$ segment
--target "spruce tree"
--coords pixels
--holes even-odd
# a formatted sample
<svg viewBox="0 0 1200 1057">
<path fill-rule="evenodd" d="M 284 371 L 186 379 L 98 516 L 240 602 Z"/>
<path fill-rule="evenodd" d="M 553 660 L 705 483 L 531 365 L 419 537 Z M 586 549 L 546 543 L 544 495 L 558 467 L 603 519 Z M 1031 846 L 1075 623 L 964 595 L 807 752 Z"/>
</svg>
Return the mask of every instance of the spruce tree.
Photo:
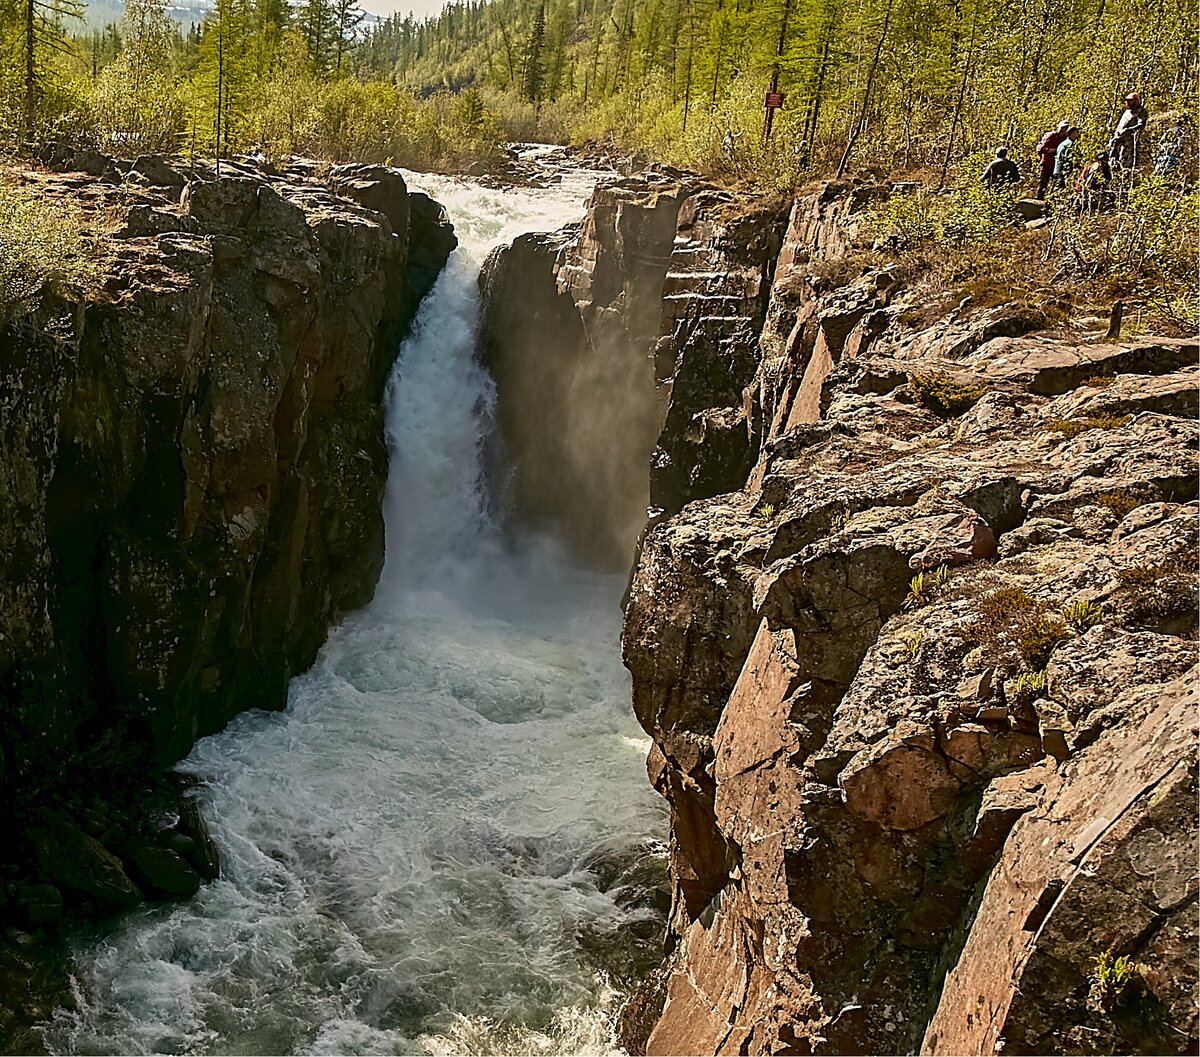
<svg viewBox="0 0 1200 1057">
<path fill-rule="evenodd" d="M 342 72 L 344 58 L 348 51 L 356 44 L 358 28 L 365 14 L 356 4 L 355 0 L 332 0 L 333 20 L 335 39 L 334 69 L 338 74 Z"/>
<path fill-rule="evenodd" d="M 523 73 L 524 98 L 534 103 L 541 100 L 544 74 L 545 8 L 543 1 L 538 6 L 530 32 L 526 50 Z"/>
</svg>

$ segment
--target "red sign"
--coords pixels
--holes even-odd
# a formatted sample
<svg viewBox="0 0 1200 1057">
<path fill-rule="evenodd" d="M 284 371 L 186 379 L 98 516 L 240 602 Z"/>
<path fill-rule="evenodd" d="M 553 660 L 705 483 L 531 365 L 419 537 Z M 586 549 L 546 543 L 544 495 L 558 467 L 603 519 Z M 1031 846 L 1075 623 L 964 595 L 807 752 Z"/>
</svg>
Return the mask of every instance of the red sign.
<svg viewBox="0 0 1200 1057">
<path fill-rule="evenodd" d="M 765 99 L 765 105 L 767 109 L 775 109 L 782 108 L 784 100 L 784 93 L 774 92 L 767 92 Z"/>
</svg>

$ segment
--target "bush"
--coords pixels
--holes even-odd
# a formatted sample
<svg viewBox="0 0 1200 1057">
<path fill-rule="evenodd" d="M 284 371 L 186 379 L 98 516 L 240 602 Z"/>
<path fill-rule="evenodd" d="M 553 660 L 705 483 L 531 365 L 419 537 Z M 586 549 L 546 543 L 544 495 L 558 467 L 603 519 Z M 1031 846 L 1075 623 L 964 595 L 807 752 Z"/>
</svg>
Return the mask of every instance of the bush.
<svg viewBox="0 0 1200 1057">
<path fill-rule="evenodd" d="M 86 103 L 86 119 L 90 133 L 88 137 L 99 148 L 109 150 L 116 148 L 122 155 L 133 156 L 143 153 L 174 153 L 179 149 L 186 127 L 187 107 L 180 87 L 161 70 L 151 69 L 142 75 L 143 82 L 136 96 L 131 90 L 134 58 L 127 52 L 123 52 L 101 72 Z"/>
<path fill-rule="evenodd" d="M 1168 178 L 1145 175 L 1119 189 L 1113 210 L 1100 213 L 1062 213 L 1055 219 L 1056 239 L 1062 252 L 1058 276 L 1101 281 L 1109 297 L 1137 298 L 1142 304 L 1142 313 L 1158 317 L 1192 334 L 1200 322 L 1200 311 L 1195 294 L 1198 277 L 1198 262 L 1194 250 L 1196 229 L 1200 224 L 1200 190 L 1181 186 Z"/>
<path fill-rule="evenodd" d="M 990 192 L 976 181 L 967 179 L 960 188 L 946 194 L 936 194 L 923 187 L 894 193 L 881 206 L 874 208 L 868 225 L 874 234 L 900 248 L 910 248 L 928 242 L 947 247 L 961 248 L 991 241 L 1004 229 L 1013 227 L 1017 219 L 1011 194 Z"/>
<path fill-rule="evenodd" d="M 1094 967 L 1091 977 L 1092 982 L 1089 995 L 1090 1000 L 1103 1009 L 1110 1010 L 1120 1004 L 1127 996 L 1133 983 L 1141 977 L 1144 968 L 1125 955 L 1115 957 L 1110 948 L 1094 959 Z"/>
<path fill-rule="evenodd" d="M 1128 415 L 1100 414 L 1081 419 L 1066 419 L 1056 418 L 1048 420 L 1047 427 L 1050 431 L 1059 433 L 1069 439 L 1073 438 L 1086 431 L 1093 429 L 1113 430 L 1126 427 L 1133 418 Z"/>
<path fill-rule="evenodd" d="M 71 299 L 86 296 L 99 280 L 103 262 L 82 235 L 78 210 L 66 204 L 46 201 L 25 189 L 0 182 L 0 324 L 10 322 L 35 309 L 43 292 L 49 290 Z"/>
<path fill-rule="evenodd" d="M 1199 557 L 1195 547 L 1180 546 L 1159 564 L 1144 564 L 1118 572 L 1119 587 L 1114 601 L 1124 622 L 1135 627 L 1159 628 L 1176 623 L 1195 628 L 1197 616 L 1197 590 L 1200 585 Z"/>
<path fill-rule="evenodd" d="M 950 375 L 938 372 L 929 374 L 915 374 L 909 376 L 909 384 L 920 404 L 942 418 L 958 417 L 967 411 L 987 392 L 984 386 L 959 383 Z"/>
<path fill-rule="evenodd" d="M 1105 613 L 1103 607 L 1094 603 L 1089 600 L 1080 598 L 1072 601 L 1062 610 L 1062 617 L 1076 633 L 1082 634 L 1092 627 L 1099 625 L 1105 620 Z"/>
<path fill-rule="evenodd" d="M 1122 519 L 1133 510 L 1142 505 L 1144 501 L 1138 498 L 1132 493 L 1125 489 L 1115 489 L 1102 492 L 1093 497 L 1092 502 L 1112 512 L 1118 519 Z"/>
<path fill-rule="evenodd" d="M 1005 586 L 977 601 L 977 615 L 966 630 L 966 637 L 981 647 L 988 662 L 999 668 L 1013 669 L 1019 666 L 1027 671 L 1036 672 L 1044 669 L 1055 646 L 1069 636 L 1067 625 L 1051 613 L 1049 604 L 1035 599 L 1021 588 Z"/>
<path fill-rule="evenodd" d="M 1017 677 L 1012 686 L 1012 694 L 1016 703 L 1020 705 L 1028 705 L 1046 693 L 1048 683 L 1046 674 L 1043 670 L 1034 672 L 1023 672 Z"/>
</svg>

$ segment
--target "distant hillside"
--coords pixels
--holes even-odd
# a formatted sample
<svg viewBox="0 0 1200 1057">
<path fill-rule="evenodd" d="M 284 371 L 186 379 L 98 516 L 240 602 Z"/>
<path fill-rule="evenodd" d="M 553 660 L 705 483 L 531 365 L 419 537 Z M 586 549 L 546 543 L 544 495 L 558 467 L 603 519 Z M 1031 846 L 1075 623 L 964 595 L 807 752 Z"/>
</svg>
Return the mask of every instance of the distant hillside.
<svg viewBox="0 0 1200 1057">
<path fill-rule="evenodd" d="M 189 27 L 202 21 L 207 14 L 214 9 L 214 0 L 173 0 L 165 8 L 166 13 L 186 31 Z M 124 0 L 89 0 L 86 4 L 86 22 L 89 28 L 100 28 L 108 24 L 119 21 L 124 11 Z M 382 21 L 378 16 L 366 12 L 360 25 L 360 32 L 365 33 L 369 32 Z"/>
<path fill-rule="evenodd" d="M 185 30 L 192 25 L 200 22 L 214 6 L 212 0 L 173 0 L 165 7 L 165 12 Z M 98 28 L 120 20 L 124 12 L 124 0 L 86 0 L 86 21 L 89 28 Z"/>
</svg>

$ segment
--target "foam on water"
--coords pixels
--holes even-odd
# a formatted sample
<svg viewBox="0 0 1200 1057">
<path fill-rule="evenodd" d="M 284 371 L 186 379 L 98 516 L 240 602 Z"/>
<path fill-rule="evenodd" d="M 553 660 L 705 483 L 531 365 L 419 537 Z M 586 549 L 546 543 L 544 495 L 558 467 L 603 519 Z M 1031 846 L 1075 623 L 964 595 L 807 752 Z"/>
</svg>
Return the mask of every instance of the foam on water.
<svg viewBox="0 0 1200 1057">
<path fill-rule="evenodd" d="M 143 909 L 74 951 L 76 1009 L 59 1011 L 42 1032 L 51 1051 L 86 1053 L 521 1053 L 612 1052 L 610 1020 L 618 999 L 580 943 L 581 935 L 613 937 L 627 916 L 585 868 L 596 848 L 628 848 L 666 828 L 644 775 L 645 743 L 629 711 L 628 679 L 618 660 L 619 602 L 623 581 L 574 568 L 550 540 L 505 538 L 490 521 L 480 468 L 495 395 L 475 359 L 478 269 L 488 248 L 526 230 L 547 230 L 578 217 L 591 180 L 577 173 L 552 190 L 499 190 L 447 178 L 414 176 L 411 181 L 447 205 L 462 244 L 426 301 L 389 384 L 387 429 L 392 458 L 386 502 L 388 553 L 375 602 L 334 631 L 312 670 L 293 681 L 285 713 L 246 712 L 221 734 L 199 742 L 184 766 L 202 779 L 203 807 L 222 853 L 222 876 L 185 905 Z"/>
</svg>

